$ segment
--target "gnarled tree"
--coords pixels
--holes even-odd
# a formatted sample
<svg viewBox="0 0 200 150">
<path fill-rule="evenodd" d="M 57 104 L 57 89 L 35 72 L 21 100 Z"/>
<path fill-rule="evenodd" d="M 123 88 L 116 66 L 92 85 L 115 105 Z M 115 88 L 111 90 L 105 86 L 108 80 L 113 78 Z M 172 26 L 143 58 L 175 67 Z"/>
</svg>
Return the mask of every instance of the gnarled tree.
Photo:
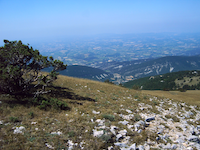
<svg viewBox="0 0 200 150">
<path fill-rule="evenodd" d="M 57 79 L 57 77 L 58 73 L 56 71 L 67 69 L 66 68 L 67 65 L 64 65 L 62 61 L 56 60 L 53 59 L 53 57 L 49 57 L 43 56 L 40 54 L 38 50 L 34 50 L 33 48 L 28 45 L 23 44 L 21 41 L 12 41 L 4 40 L 4 46 L 0 48 L 0 90 L 5 93 L 7 93 L 11 95 L 21 95 L 31 91 L 33 92 L 34 96 L 37 96 L 42 93 L 46 93 L 45 88 L 47 86 L 55 80 Z M 48 67 L 53 67 L 52 71 L 50 73 L 46 74 L 45 75 L 41 73 L 41 70 Z"/>
</svg>

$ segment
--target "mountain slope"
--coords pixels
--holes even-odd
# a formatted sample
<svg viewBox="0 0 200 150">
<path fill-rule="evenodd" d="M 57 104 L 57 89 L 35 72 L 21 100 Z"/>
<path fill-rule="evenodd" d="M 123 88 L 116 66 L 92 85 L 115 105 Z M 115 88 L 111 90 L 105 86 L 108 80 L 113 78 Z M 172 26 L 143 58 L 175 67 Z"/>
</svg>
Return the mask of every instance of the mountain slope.
<svg viewBox="0 0 200 150">
<path fill-rule="evenodd" d="M 178 72 L 174 72 L 161 75 L 147 77 L 138 79 L 125 83 L 124 84 L 125 87 L 130 88 L 134 87 L 135 88 L 141 88 L 145 90 L 173 90 L 181 88 L 182 90 L 182 88 L 186 90 L 192 89 L 192 90 L 196 89 L 200 89 L 200 71 L 180 71 Z"/>
<path fill-rule="evenodd" d="M 99 68 L 104 69 L 105 69 L 111 72 L 112 73 L 117 73 L 121 75 L 125 82 L 128 81 L 125 79 L 131 76 L 132 79 L 136 79 L 144 77 L 157 75 L 172 72 L 174 72 L 186 70 L 196 70 L 200 69 L 200 55 L 196 55 L 198 56 L 171 56 L 163 57 L 155 59 L 147 60 L 136 61 L 122 62 L 114 64 L 115 63 L 107 63 L 105 67 L 102 66 Z"/>
</svg>

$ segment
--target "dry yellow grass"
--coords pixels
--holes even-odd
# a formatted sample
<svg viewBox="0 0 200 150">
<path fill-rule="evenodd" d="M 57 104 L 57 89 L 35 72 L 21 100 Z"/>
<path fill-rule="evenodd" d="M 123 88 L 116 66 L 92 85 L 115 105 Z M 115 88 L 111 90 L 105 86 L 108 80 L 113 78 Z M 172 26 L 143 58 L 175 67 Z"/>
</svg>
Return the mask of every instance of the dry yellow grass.
<svg viewBox="0 0 200 150">
<path fill-rule="evenodd" d="M 186 92 L 174 91 L 163 91 L 157 90 L 153 91 L 147 90 L 142 90 L 141 92 L 145 94 L 156 95 L 154 96 L 164 97 L 180 101 L 185 102 L 191 105 L 196 105 L 200 106 L 200 91 L 198 90 L 187 90 Z"/>
<path fill-rule="evenodd" d="M 0 119 L 3 123 L 3 125 L 0 125 L 1 129 L 0 134 L 0 144 L 2 149 L 13 149 L 14 147 L 17 149 L 42 149 L 46 148 L 45 143 L 49 144 L 56 148 L 61 147 L 66 147 L 68 139 L 74 142 L 79 143 L 83 141 L 88 144 L 84 145 L 85 149 L 103 149 L 106 143 L 101 139 L 92 137 L 93 132 L 92 130 L 96 124 L 94 121 L 97 119 L 103 119 L 103 114 L 108 115 L 114 116 L 115 120 L 111 124 L 118 124 L 118 121 L 123 121 L 118 115 L 114 115 L 114 112 L 118 114 L 122 112 L 120 106 L 122 105 L 126 108 L 134 111 L 137 107 L 137 102 L 126 98 L 129 97 L 134 97 L 136 93 L 139 99 L 139 94 L 137 91 L 131 90 L 115 85 L 94 81 L 63 76 L 59 75 L 57 80 L 55 81 L 54 86 L 61 87 L 65 96 L 58 97 L 67 103 L 71 110 L 67 111 L 57 111 L 53 109 L 47 111 L 41 110 L 36 107 L 28 107 L 18 104 L 10 107 L 10 104 L 4 103 L 7 99 L 3 95 L 0 97 L 0 101 L 3 101 L 0 105 L 0 113 L 1 111 Z M 17 126 L 24 126 L 26 130 L 24 135 L 14 134 L 12 128 Z M 53 132 L 57 132 L 61 130 L 62 135 L 58 136 L 50 134 Z M 93 110 L 101 112 L 99 114 L 95 114 L 92 112 Z M 11 118 L 17 118 L 19 121 L 12 121 L 11 123 Z M 111 122 L 107 119 L 106 123 L 108 126 Z M 34 114 L 34 117 L 31 118 L 30 113 Z M 36 124 L 31 124 L 32 122 L 36 122 Z M 59 96 L 60 92 L 56 94 Z"/>
<path fill-rule="evenodd" d="M 0 121 L 4 122 L 0 126 L 0 149 L 47 149 L 45 144 L 47 143 L 51 145 L 56 149 L 66 148 L 68 140 L 71 140 L 75 143 L 79 144 L 83 141 L 87 144 L 84 144 L 85 149 L 105 149 L 109 143 L 107 143 L 100 138 L 96 138 L 92 136 L 94 127 L 98 124 L 94 122 L 97 119 L 103 119 L 103 115 L 114 118 L 114 120 L 105 119 L 106 126 L 115 125 L 122 129 L 126 128 L 128 130 L 124 125 L 117 123 L 124 120 L 118 114 L 127 114 L 126 109 L 131 110 L 139 118 L 136 111 L 139 103 L 147 103 L 153 107 L 151 111 L 156 111 L 155 105 L 159 102 L 160 99 L 151 101 L 147 100 L 150 98 L 149 94 L 161 97 L 167 97 L 173 99 L 182 100 L 190 103 L 197 104 L 200 91 L 188 91 L 183 93 L 177 92 L 151 91 L 138 91 L 121 87 L 116 85 L 83 79 L 74 78 L 65 76 L 59 75 L 57 80 L 55 81 L 54 86 L 61 87 L 64 94 L 59 97 L 59 93 L 57 93 L 58 99 L 61 99 L 67 103 L 71 109 L 67 111 L 59 111 L 52 109 L 48 111 L 41 110 L 36 107 L 28 107 L 20 104 L 12 106 L 10 104 L 4 103 L 7 99 L 3 96 L 0 96 L 0 101 L 3 101 L 0 105 Z M 13 134 L 13 127 L 17 126 L 24 126 L 26 130 L 25 129 L 24 135 L 18 134 Z M 147 134 L 148 133 L 144 132 L 145 137 L 134 136 L 132 140 L 138 143 L 141 143 L 145 141 Z M 63 133 L 60 135 L 52 135 L 51 132 L 57 132 L 59 131 Z M 11 122 L 11 118 L 18 118 L 19 121 L 15 122 Z M 132 124 L 138 119 L 136 118 L 130 121 Z M 100 114 L 94 114 L 93 111 L 100 112 Z M 32 122 L 36 122 L 35 124 L 31 124 Z M 33 116 L 30 115 L 32 112 Z"/>
</svg>

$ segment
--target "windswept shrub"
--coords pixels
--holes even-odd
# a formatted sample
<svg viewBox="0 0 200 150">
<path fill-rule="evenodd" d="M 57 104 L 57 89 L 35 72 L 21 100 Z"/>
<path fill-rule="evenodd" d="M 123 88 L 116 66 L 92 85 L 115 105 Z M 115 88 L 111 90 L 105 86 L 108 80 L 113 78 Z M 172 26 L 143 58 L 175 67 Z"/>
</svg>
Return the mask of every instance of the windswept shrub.
<svg viewBox="0 0 200 150">
<path fill-rule="evenodd" d="M 53 57 L 42 56 L 39 51 L 40 50 L 35 50 L 31 47 L 28 45 L 23 44 L 22 41 L 12 41 L 4 40 L 4 46 L 0 48 L 0 91 L 2 91 L 7 94 L 13 95 L 16 99 L 21 100 L 21 96 L 26 95 L 31 92 L 34 96 L 35 97 L 48 92 L 44 89 L 48 86 L 54 81 L 57 79 L 58 72 L 55 71 L 60 71 L 66 69 L 66 65 L 65 65 L 59 60 L 54 60 Z M 41 74 L 41 70 L 48 67 L 52 67 L 52 71 L 46 75 Z M 33 87 L 33 83 L 35 83 L 34 85 Z"/>
</svg>

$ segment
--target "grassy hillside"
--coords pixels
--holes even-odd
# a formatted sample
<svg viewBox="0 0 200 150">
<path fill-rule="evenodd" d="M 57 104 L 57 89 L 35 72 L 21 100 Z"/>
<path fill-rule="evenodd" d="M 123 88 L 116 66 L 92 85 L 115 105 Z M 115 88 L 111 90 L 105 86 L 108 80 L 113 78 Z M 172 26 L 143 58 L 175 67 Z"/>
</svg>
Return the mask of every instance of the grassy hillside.
<svg viewBox="0 0 200 150">
<path fill-rule="evenodd" d="M 16 102 L 15 99 L 11 99 L 8 95 L 2 94 L 0 96 L 0 149 L 10 150 L 17 149 L 92 149 L 98 150 L 103 149 L 107 149 L 112 146 L 115 150 L 121 148 L 120 144 L 115 143 L 125 142 L 127 146 L 126 147 L 136 143 L 137 146 L 144 145 L 147 141 L 156 142 L 156 138 L 158 135 L 152 128 L 156 122 L 152 122 L 149 127 L 140 127 L 137 131 L 135 124 L 146 119 L 145 115 L 150 116 L 163 116 L 162 111 L 159 111 L 161 104 L 167 112 L 169 108 L 173 108 L 184 114 L 182 107 L 184 99 L 181 102 L 175 99 L 169 99 L 165 98 L 161 95 L 155 96 L 155 93 L 144 93 L 141 91 L 137 91 L 106 83 L 82 79 L 75 78 L 59 75 L 57 80 L 54 85 L 52 92 L 49 96 L 53 98 L 58 98 L 67 103 L 69 108 L 67 111 L 61 110 L 56 110 L 52 108 L 48 110 L 42 110 L 37 107 Z M 190 105 L 195 103 L 188 102 L 184 107 L 187 110 L 194 111 Z M 173 143 L 173 141 L 168 138 L 165 140 L 160 140 L 159 144 L 167 144 L 165 141 Z M 199 98 L 192 100 L 196 102 L 195 110 L 199 110 Z M 177 109 L 168 102 L 177 103 Z M 170 120 L 170 115 L 167 116 L 163 115 L 165 120 Z M 193 125 L 199 124 L 200 120 L 196 120 Z M 181 127 L 173 129 L 174 132 L 178 131 Z M 156 148 L 156 145 L 150 144 L 151 148 Z M 195 116 L 188 118 L 192 120 Z M 166 123 L 165 128 L 169 128 Z M 179 116 L 178 111 L 175 115 Z M 190 128 L 189 123 L 188 128 L 189 130 Z"/>
<path fill-rule="evenodd" d="M 150 76 L 148 77 L 142 78 L 125 83 L 124 86 L 128 88 L 137 88 L 135 87 L 141 88 L 144 90 L 174 90 L 182 88 L 189 90 L 200 89 L 200 71 L 180 71 L 178 72 L 168 73 L 166 74 L 154 76 Z"/>
</svg>

